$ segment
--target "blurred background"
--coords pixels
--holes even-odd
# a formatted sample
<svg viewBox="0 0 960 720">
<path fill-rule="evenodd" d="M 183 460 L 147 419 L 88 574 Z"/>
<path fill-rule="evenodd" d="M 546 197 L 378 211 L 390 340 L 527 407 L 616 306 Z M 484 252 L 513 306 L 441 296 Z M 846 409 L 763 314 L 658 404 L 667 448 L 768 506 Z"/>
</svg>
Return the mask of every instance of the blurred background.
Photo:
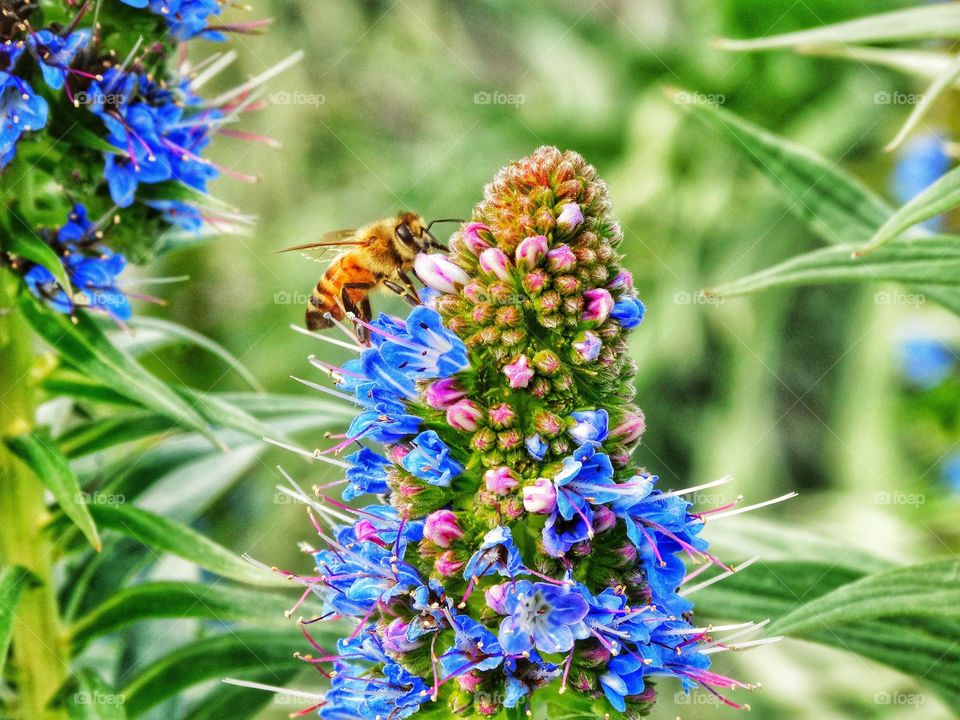
<svg viewBox="0 0 960 720">
<path fill-rule="evenodd" d="M 148 275 L 190 275 L 190 281 L 161 288 L 169 306 L 138 310 L 175 320 L 216 338 L 234 352 L 272 393 L 312 392 L 289 378 L 293 374 L 317 380 L 306 362 L 311 352 L 339 361 L 337 351 L 292 331 L 323 268 L 295 254 L 271 255 L 277 249 L 407 208 L 436 217 L 466 217 L 497 169 L 545 143 L 579 151 L 606 177 L 626 237 L 621 249 L 648 311 L 632 349 L 640 365 L 638 401 L 648 416 L 648 429 L 638 457 L 670 487 L 688 486 L 731 474 L 735 481 L 702 500 L 713 505 L 743 494 L 753 502 L 797 489 L 802 497 L 764 512 L 770 520 L 811 529 L 841 548 L 863 547 L 885 557 L 910 561 L 957 551 L 960 546 L 960 381 L 957 318 L 895 286 L 831 286 L 769 292 L 750 299 L 706 302 L 695 291 L 772 264 L 818 245 L 729 141 L 684 115 L 683 102 L 714 102 L 824 154 L 892 200 L 899 200 L 939 162 L 917 143 L 895 157 L 881 151 L 911 109 L 894 94 L 920 91 L 906 78 L 875 67 L 783 53 L 740 55 L 714 50 L 710 38 L 766 36 L 906 6 L 903 2 L 838 0 L 332 0 L 258 0 L 249 15 L 276 19 L 267 37 L 236 37 L 240 60 L 217 81 L 225 88 L 303 48 L 305 60 L 271 83 L 268 108 L 247 118 L 246 128 L 280 140 L 280 149 L 222 138 L 212 155 L 233 169 L 261 176 L 256 186 L 222 178 L 212 189 L 216 196 L 261 219 L 249 236 L 230 236 L 172 255 Z M 949 715 L 932 693 L 912 681 L 854 655 L 791 640 L 719 662 L 722 669 L 765 688 L 749 696 L 753 718 L 943 718 Z M 278 462 L 305 486 L 337 476 L 279 451 L 262 455 L 197 522 L 202 530 L 226 546 L 278 566 L 306 569 L 295 544 L 313 533 L 303 511 L 275 492 Z M 240 389 L 239 382 L 196 350 L 167 350 L 152 368 L 210 390 Z M 655 718 L 741 717 L 705 695 L 678 696 L 663 682 Z M 956 101 L 947 98 L 927 121 L 925 132 L 956 136 Z M 279 701 L 268 704 L 263 717 L 282 717 L 296 708 Z M 383 294 L 374 307 L 399 310 L 397 299 Z M 316 673 L 288 684 L 316 690 Z M 664 86 L 684 88 L 677 100 L 668 99 Z M 311 449 L 325 440 L 313 435 L 302 440 Z"/>
</svg>

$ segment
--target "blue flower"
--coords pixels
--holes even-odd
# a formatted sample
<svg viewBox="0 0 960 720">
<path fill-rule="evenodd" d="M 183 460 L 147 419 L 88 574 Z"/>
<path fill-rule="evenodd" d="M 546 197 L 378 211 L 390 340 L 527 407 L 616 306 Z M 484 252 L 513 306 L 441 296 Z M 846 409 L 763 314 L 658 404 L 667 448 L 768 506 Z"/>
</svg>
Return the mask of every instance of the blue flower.
<svg viewBox="0 0 960 720">
<path fill-rule="evenodd" d="M 892 182 L 893 193 L 899 202 L 905 203 L 914 198 L 940 178 L 950 169 L 951 159 L 947 153 L 945 139 L 938 134 L 932 133 L 916 137 L 906 144 L 895 167 Z M 922 227 L 935 232 L 943 223 L 942 215 L 926 221 Z"/>
<path fill-rule="evenodd" d="M 27 83 L 11 75 L 7 75 L 0 83 L 0 157 L 3 167 L 12 160 L 16 144 L 25 132 L 39 130 L 47 125 L 48 105 L 45 99 L 35 93 Z"/>
<path fill-rule="evenodd" d="M 622 494 L 614 483 L 612 463 L 607 455 L 599 451 L 597 443 L 587 442 L 576 449 L 572 455 L 563 459 L 561 470 L 553 477 L 554 485 L 557 491 L 557 509 L 565 520 L 569 520 L 591 503 L 602 504 L 619 499 Z"/>
<path fill-rule="evenodd" d="M 924 337 L 918 337 L 903 341 L 900 346 L 900 361 L 903 373 L 911 384 L 923 389 L 930 389 L 939 385 L 947 378 L 957 364 L 957 356 L 944 344 L 936 339 Z"/>
<path fill-rule="evenodd" d="M 386 468 L 393 466 L 387 459 L 367 448 L 363 448 L 344 458 L 350 465 L 346 470 L 347 484 L 343 491 L 342 496 L 344 500 L 349 501 L 364 493 L 377 494 L 385 494 L 388 490 L 386 479 Z"/>
<path fill-rule="evenodd" d="M 116 276 L 122 272 L 126 265 L 126 261 L 123 255 L 105 249 L 101 255 L 92 257 L 79 254 L 67 255 L 66 264 L 72 282 L 77 290 L 84 294 L 86 305 L 92 309 L 103 311 L 120 320 L 128 320 L 133 312 L 126 295 L 116 287 Z"/>
<path fill-rule="evenodd" d="M 531 651 L 528 656 L 514 657 L 506 657 L 504 664 L 504 669 L 506 676 L 504 707 L 509 708 L 516 707 L 520 701 L 533 691 L 546 685 L 560 675 L 560 669 L 554 664 L 546 661 L 535 651 Z"/>
<path fill-rule="evenodd" d="M 943 466 L 942 474 L 945 481 L 950 490 L 956 493 L 960 494 L 960 452 L 956 452 L 947 458 Z"/>
<path fill-rule="evenodd" d="M 645 308 L 642 302 L 636 298 L 628 296 L 615 303 L 610 316 L 617 320 L 624 329 L 632 329 L 638 326 L 642 322 L 645 312 Z"/>
<path fill-rule="evenodd" d="M 201 36 L 208 40 L 221 41 L 225 39 L 223 34 L 209 27 L 209 17 L 220 15 L 222 11 L 220 3 L 215 0 L 120 0 L 129 6 L 140 9 L 149 8 L 154 13 L 163 17 L 168 23 L 172 37 L 181 41 Z"/>
<path fill-rule="evenodd" d="M 589 441 L 603 442 L 608 435 L 609 413 L 604 409 L 585 411 L 575 411 L 570 416 L 575 420 L 575 424 L 568 430 L 569 435 L 581 445 Z"/>
<path fill-rule="evenodd" d="M 563 557 L 575 544 L 592 538 L 593 534 L 592 526 L 594 513 L 588 504 L 584 504 L 582 508 L 578 509 L 570 519 L 564 519 L 557 508 L 548 517 L 542 531 L 543 544 L 545 552 L 554 557 Z"/>
<path fill-rule="evenodd" d="M 93 223 L 88 219 L 86 207 L 81 204 L 75 204 L 68 216 L 66 223 L 60 227 L 57 233 L 57 241 L 64 244 L 77 243 L 85 239 L 93 228 Z"/>
<path fill-rule="evenodd" d="M 0 83 L 4 82 L 13 75 L 11 75 L 13 70 L 24 50 L 24 43 L 21 41 L 12 41 L 8 43 L 0 43 Z"/>
<path fill-rule="evenodd" d="M 463 472 L 464 467 L 450 456 L 450 450 L 434 430 L 429 430 L 420 433 L 411 441 L 413 448 L 401 461 L 401 465 L 409 472 L 433 485 L 448 487 L 452 479 Z"/>
<path fill-rule="evenodd" d="M 34 265 L 24 274 L 24 280 L 31 293 L 38 298 L 45 301 L 56 310 L 67 315 L 74 310 L 71 300 L 57 282 L 52 272 L 42 265 Z"/>
<path fill-rule="evenodd" d="M 49 87 L 55 90 L 60 90 L 64 85 L 68 72 L 69 66 L 75 57 L 90 41 L 92 34 L 89 29 L 84 28 L 73 31 L 64 38 L 46 29 L 42 29 L 30 35 L 27 40 L 28 47 L 39 62 L 44 80 Z"/>
<path fill-rule="evenodd" d="M 469 560 L 464 570 L 464 578 L 469 579 L 497 573 L 503 576 L 512 578 L 526 572 L 521 556 L 513 541 L 510 529 L 506 527 L 500 526 L 487 532 L 480 547 Z"/>
<path fill-rule="evenodd" d="M 472 670 L 482 671 L 491 670 L 500 666 L 504 658 L 504 652 L 499 643 L 496 635 L 471 617 L 463 615 L 453 617 L 454 629 L 456 636 L 454 646 L 440 657 L 440 664 L 446 678 L 456 676 Z"/>
<path fill-rule="evenodd" d="M 419 306 L 411 311 L 405 323 L 405 333 L 396 341 L 389 339 L 380 345 L 379 351 L 390 367 L 411 379 L 427 379 L 450 376 L 468 366 L 466 347 L 459 337 L 444 327 L 438 313 L 430 308 Z"/>
<path fill-rule="evenodd" d="M 162 201 L 149 201 L 145 203 L 150 207 L 161 212 L 165 221 L 180 228 L 185 231 L 193 233 L 199 232 L 204 224 L 203 214 L 198 206 L 174 200 L 164 200 Z"/>
<path fill-rule="evenodd" d="M 600 683 L 606 697 L 613 707 L 620 712 L 625 712 L 626 708 L 625 697 L 636 697 L 642 694 L 646 686 L 644 677 L 647 672 L 647 665 L 643 660 L 651 660 L 651 666 L 655 661 L 649 655 L 659 655 L 650 645 L 643 645 L 637 648 L 639 652 L 618 655 L 610 660 L 605 672 L 600 676 Z"/>
<path fill-rule="evenodd" d="M 525 439 L 525 446 L 529 454 L 537 460 L 542 460 L 545 456 L 549 448 L 548 444 L 540 437 L 539 433 L 535 433 L 534 435 L 530 436 Z"/>
<path fill-rule="evenodd" d="M 572 648 L 575 639 L 583 639 L 589 635 L 589 630 L 583 621 L 589 611 L 589 607 L 584 597 L 569 587 L 522 580 L 511 584 L 507 592 L 505 607 L 508 615 L 501 623 L 499 633 L 500 644 L 507 654 L 519 655 L 534 649 L 547 653 L 567 652 Z"/>
</svg>

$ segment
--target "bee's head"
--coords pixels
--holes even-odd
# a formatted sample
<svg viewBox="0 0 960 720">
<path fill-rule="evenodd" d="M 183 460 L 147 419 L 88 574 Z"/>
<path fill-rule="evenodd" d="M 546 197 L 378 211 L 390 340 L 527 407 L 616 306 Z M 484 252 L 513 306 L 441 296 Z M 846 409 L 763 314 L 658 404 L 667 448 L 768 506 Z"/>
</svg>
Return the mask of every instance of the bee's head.
<svg viewBox="0 0 960 720">
<path fill-rule="evenodd" d="M 446 247 L 438 241 L 436 237 L 430 232 L 430 228 L 434 222 L 459 222 L 459 220 L 447 219 L 436 220 L 427 225 L 422 217 L 413 213 L 401 213 L 398 217 L 394 232 L 396 239 L 406 251 L 415 253 L 436 250 L 446 251 Z"/>
</svg>

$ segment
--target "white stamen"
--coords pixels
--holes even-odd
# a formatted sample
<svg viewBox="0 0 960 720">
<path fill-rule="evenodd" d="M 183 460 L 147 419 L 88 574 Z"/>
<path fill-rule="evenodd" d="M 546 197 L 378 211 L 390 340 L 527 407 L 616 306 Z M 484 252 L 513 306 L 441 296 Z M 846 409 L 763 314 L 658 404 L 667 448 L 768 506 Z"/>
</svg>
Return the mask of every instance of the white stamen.
<svg viewBox="0 0 960 720">
<path fill-rule="evenodd" d="M 320 455 L 316 451 L 311 452 L 287 443 L 264 436 L 262 440 L 268 443 L 295 453 L 311 460 L 320 460 L 329 464 L 344 468 L 351 467 L 349 463 Z"/>
<path fill-rule="evenodd" d="M 234 88 L 204 103 L 207 106 L 215 107 L 225 104 L 249 91 L 254 89 L 296 64 L 305 56 L 303 50 L 298 50 L 278 63 Z"/>
<path fill-rule="evenodd" d="M 310 337 L 316 338 L 343 348 L 357 352 L 361 352 L 363 348 L 355 344 L 353 345 L 328 336 L 323 334 L 311 331 L 291 323 L 290 327 L 295 331 Z"/>
<path fill-rule="evenodd" d="M 294 697 L 301 697 L 305 699 L 317 701 L 323 701 L 326 696 L 306 691 L 293 690 L 276 686 L 250 681 L 231 678 L 225 678 L 221 681 L 228 684 L 271 692 L 282 695 L 288 695 Z"/>
<path fill-rule="evenodd" d="M 226 53 L 221 55 L 201 73 L 194 78 L 190 84 L 192 90 L 196 91 L 227 67 L 239 56 L 235 50 L 231 50 Z"/>
<path fill-rule="evenodd" d="M 718 520 L 765 507 L 771 505 L 791 499 L 798 496 L 798 492 L 791 492 L 782 496 L 752 505 L 723 512 L 708 517 L 706 521 L 713 522 Z"/>
<path fill-rule="evenodd" d="M 682 495 L 715 487 L 729 482 L 732 480 L 732 476 L 728 475 L 719 479 L 703 484 L 686 488 L 679 490 L 675 490 L 667 492 L 657 497 L 660 498 Z"/>
<path fill-rule="evenodd" d="M 347 401 L 353 404 L 358 404 L 357 399 L 347 394 L 318 384 L 292 375 L 291 374 L 290 378 L 306 386 L 319 391 Z"/>
<path fill-rule="evenodd" d="M 777 636 L 769 638 L 765 638 L 746 642 L 735 645 L 721 646 L 715 646 L 699 651 L 704 655 L 727 651 L 737 651 L 759 646 L 778 642 L 784 639 L 784 636 Z"/>
<path fill-rule="evenodd" d="M 738 632 L 733 633 L 725 638 L 715 640 L 707 644 L 706 647 L 712 647 L 718 645 L 728 645 L 733 640 L 753 633 L 761 629 L 769 624 L 771 621 L 769 618 L 758 623 L 754 623 L 745 629 Z"/>
<path fill-rule="evenodd" d="M 752 627 L 757 624 L 753 621 L 749 621 L 744 623 L 722 626 L 710 626 L 686 629 L 676 629 L 664 632 L 663 635 L 679 635 L 698 634 L 708 632 L 722 632 L 732 630 L 738 630 L 747 627 Z"/>
<path fill-rule="evenodd" d="M 318 503 L 305 492 L 282 467 L 277 466 L 278 470 L 284 477 L 292 487 L 294 491 L 278 486 L 279 490 L 307 505 L 318 512 L 347 524 L 351 524 L 353 519 L 344 513 L 341 513 L 325 505 Z"/>
<path fill-rule="evenodd" d="M 735 567 L 731 570 L 728 570 L 710 579 L 679 591 L 678 595 L 685 596 L 691 594 L 699 590 L 707 587 L 747 568 L 760 558 L 754 557 Z"/>
</svg>

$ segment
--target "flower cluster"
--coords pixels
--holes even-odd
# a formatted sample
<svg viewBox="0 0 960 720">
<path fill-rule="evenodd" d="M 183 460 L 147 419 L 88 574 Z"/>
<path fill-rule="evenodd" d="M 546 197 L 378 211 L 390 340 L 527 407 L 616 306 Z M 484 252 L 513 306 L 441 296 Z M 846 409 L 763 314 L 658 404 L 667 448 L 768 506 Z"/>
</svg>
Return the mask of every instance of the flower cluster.
<svg viewBox="0 0 960 720">
<path fill-rule="evenodd" d="M 208 101 L 198 95 L 199 88 L 225 67 L 232 56 L 215 56 L 193 65 L 180 41 L 197 37 L 219 40 L 225 31 L 250 32 L 264 23 L 210 25 L 227 4 L 222 0 L 124 0 L 124 4 L 53 2 L 40 4 L 34 0 L 16 0 L 0 8 L 0 170 L 5 189 L 5 211 L 19 215 L 12 232 L 27 231 L 19 241 L 12 237 L 0 240 L 0 265 L 17 268 L 29 289 L 58 311 L 71 312 L 78 303 L 105 310 L 120 320 L 129 315 L 129 305 L 118 301 L 112 278 L 130 256 L 137 263 L 165 248 L 156 238 L 168 230 L 195 234 L 206 230 L 229 230 L 248 219 L 207 201 L 209 183 L 224 173 L 248 181 L 256 179 L 226 170 L 201 156 L 215 133 L 265 142 L 269 139 L 230 129 L 240 114 L 257 106 L 259 85 L 272 71 Z M 51 243 L 69 276 L 77 275 L 77 288 L 113 287 L 109 307 L 65 295 L 69 288 L 59 286 L 60 269 L 40 263 L 40 253 L 23 251 L 38 238 Z M 110 250 L 103 247 L 105 229 L 98 225 L 85 237 L 79 253 L 70 222 L 58 231 L 33 233 L 29 231 L 76 211 L 77 202 L 89 209 L 92 216 L 108 218 Z M 31 187 L 29 201 L 16 202 L 27 184 Z"/>
<path fill-rule="evenodd" d="M 331 688 L 317 708 L 325 720 L 409 717 L 431 703 L 445 703 L 457 716 L 488 717 L 505 708 L 528 708 L 564 693 L 563 706 L 587 708 L 584 717 L 618 712 L 632 718 L 647 714 L 654 703 L 654 678 L 677 677 L 685 690 L 749 687 L 710 671 L 710 655 L 724 646 L 691 621 L 692 604 L 680 586 L 712 565 L 728 570 L 709 554 L 700 533 L 706 513 L 694 514 L 682 491 L 665 492 L 657 488 L 657 478 L 630 460 L 644 430 L 644 414 L 631 403 L 633 366 L 626 353 L 627 335 L 644 317 L 629 273 L 619 267 L 620 229 L 611 214 L 605 186 L 580 155 L 546 147 L 500 171 L 468 223 L 452 238 L 450 254 L 421 255 L 415 268 L 427 287 L 406 319 L 384 316 L 364 325 L 372 342 L 339 368 L 314 357 L 312 363 L 334 377 L 338 393 L 360 409 L 339 443 L 311 455 L 344 469 L 343 500 L 381 499 L 355 508 L 318 491 L 316 499 L 302 495 L 326 549 L 312 551 L 316 570 L 309 576 L 290 575 L 323 603 L 323 613 L 300 624 L 311 644 L 310 624 L 325 618 L 351 618 L 353 630 L 332 653 L 303 658 L 319 666 L 332 663 Z M 688 573 L 684 555 L 702 567 Z"/>
</svg>

